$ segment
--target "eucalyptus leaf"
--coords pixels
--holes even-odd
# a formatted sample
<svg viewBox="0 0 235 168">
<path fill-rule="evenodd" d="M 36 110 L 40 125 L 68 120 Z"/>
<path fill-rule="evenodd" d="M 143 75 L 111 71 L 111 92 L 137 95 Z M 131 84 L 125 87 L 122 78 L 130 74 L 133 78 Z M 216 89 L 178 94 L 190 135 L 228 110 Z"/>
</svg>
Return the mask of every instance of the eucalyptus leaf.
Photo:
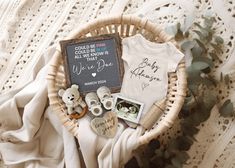
<svg viewBox="0 0 235 168">
<path fill-rule="evenodd" d="M 223 82 L 224 78 L 223 77 L 223 73 L 221 71 L 220 76 L 220 82 Z"/>
<path fill-rule="evenodd" d="M 192 126 L 185 124 L 181 124 L 181 128 L 184 135 L 192 136 L 198 133 L 199 129 L 194 126 L 190 125 Z"/>
<path fill-rule="evenodd" d="M 192 66 L 191 66 L 189 67 L 188 67 L 186 71 L 187 71 L 188 74 L 187 79 L 188 83 L 188 87 L 194 92 L 192 93 L 196 93 L 194 91 L 198 92 L 197 91 L 198 86 L 201 82 L 202 78 L 200 75 L 201 71 L 200 73 L 200 70 L 196 69 Z"/>
<path fill-rule="evenodd" d="M 164 157 L 165 159 L 169 159 L 170 157 L 170 153 L 166 150 L 164 153 Z"/>
<path fill-rule="evenodd" d="M 195 25 L 201 29 L 203 28 L 199 23 L 195 22 L 194 25 Z"/>
<path fill-rule="evenodd" d="M 192 78 L 188 78 L 192 81 L 188 81 L 188 87 L 193 94 L 199 93 L 198 92 L 198 82 L 200 82 L 194 79 L 193 81 Z M 201 79 L 202 78 L 198 79 L 201 80 Z"/>
<path fill-rule="evenodd" d="M 160 144 L 159 140 L 154 139 L 150 141 L 148 145 L 148 147 L 152 150 L 154 150 L 160 148 Z"/>
<path fill-rule="evenodd" d="M 214 22 L 208 19 L 207 18 L 207 22 L 205 19 L 204 23 L 206 27 L 211 28 L 212 28 L 212 26 Z"/>
<path fill-rule="evenodd" d="M 145 149 L 144 154 L 144 155 L 148 157 L 152 157 L 154 155 L 155 151 L 155 150 L 148 147 L 148 148 Z"/>
<path fill-rule="evenodd" d="M 213 33 L 214 32 L 211 28 L 207 27 L 204 27 L 202 26 L 198 23 L 194 23 L 202 32 L 203 33 L 204 32 L 209 33 Z"/>
<path fill-rule="evenodd" d="M 202 70 L 203 73 L 207 74 L 211 72 L 211 68 L 209 67 L 207 68 Z"/>
<path fill-rule="evenodd" d="M 208 87 L 209 88 L 213 87 L 211 86 L 216 86 L 217 85 L 217 81 L 214 79 L 210 77 L 205 77 L 207 78 L 202 78 L 201 83 L 202 83 Z"/>
<path fill-rule="evenodd" d="M 211 28 L 207 27 L 203 27 L 199 24 L 197 23 L 193 23 L 200 29 L 201 35 L 204 37 L 202 38 L 208 40 L 206 41 L 211 41 L 212 37 L 213 31 Z M 194 32 L 198 34 L 200 32 Z"/>
<path fill-rule="evenodd" d="M 219 58 L 217 54 L 215 53 L 211 53 L 213 52 L 209 53 L 209 55 L 210 55 L 212 59 L 217 60 L 219 60 Z"/>
<path fill-rule="evenodd" d="M 207 110 L 205 104 L 201 103 L 196 107 L 198 107 L 197 110 L 198 111 L 196 111 L 190 116 L 192 119 L 192 121 L 195 126 L 199 126 L 199 124 L 205 121 L 209 118 L 210 114 L 210 111 Z"/>
<path fill-rule="evenodd" d="M 226 100 L 220 108 L 219 111 L 221 115 L 221 116 L 226 117 L 230 117 L 234 115 L 233 103 L 232 103 L 230 99 Z"/>
<path fill-rule="evenodd" d="M 175 166 L 168 164 L 164 167 L 167 168 L 177 168 Z"/>
<path fill-rule="evenodd" d="M 224 42 L 223 38 L 222 38 L 219 36 L 215 36 L 215 42 L 218 44 L 223 44 Z"/>
<path fill-rule="evenodd" d="M 185 63 L 186 67 L 189 67 L 191 64 L 193 58 L 191 50 L 187 50 L 183 52 L 185 56 Z"/>
<path fill-rule="evenodd" d="M 215 33 L 213 29 L 206 27 L 205 26 L 205 30 L 208 31 L 211 36 Z"/>
<path fill-rule="evenodd" d="M 211 112 L 210 114 L 210 110 L 207 110 L 205 105 L 204 104 L 205 109 L 203 110 L 201 110 L 201 111 L 203 115 L 202 116 L 204 117 L 201 118 L 201 122 L 204 122 L 209 119 Z"/>
<path fill-rule="evenodd" d="M 204 118 L 201 122 L 202 122 L 206 121 L 209 117 L 210 115 L 211 109 L 206 108 L 208 107 L 205 103 L 204 98 L 205 94 L 202 94 L 204 95 L 200 95 L 202 96 L 198 98 L 200 99 L 199 105 L 200 107 L 198 109 L 200 113 L 201 114 L 205 117 Z"/>
<path fill-rule="evenodd" d="M 180 28 L 180 23 L 178 23 L 177 26 L 177 32 L 175 36 L 176 41 L 179 41 L 183 39 L 184 37 L 183 33 Z"/>
<path fill-rule="evenodd" d="M 206 62 L 200 61 L 194 61 L 196 62 L 192 62 L 192 67 L 197 70 L 202 70 L 207 68 L 211 66 Z"/>
<path fill-rule="evenodd" d="M 187 38 L 189 37 L 189 31 L 187 31 L 184 33 L 184 37 Z"/>
<path fill-rule="evenodd" d="M 150 168 L 149 163 L 149 158 L 143 157 L 141 157 L 142 168 Z"/>
<path fill-rule="evenodd" d="M 151 161 L 149 166 L 151 167 L 149 168 L 153 168 L 153 166 L 156 167 L 164 167 L 165 163 L 163 162 L 165 161 L 164 158 L 160 157 L 159 157 L 155 155 L 154 157 L 149 160 Z"/>
<path fill-rule="evenodd" d="M 208 80 L 210 80 L 216 88 L 216 85 L 217 87 L 218 82 L 213 76 L 209 75 L 208 74 L 208 78 L 207 76 Z"/>
<path fill-rule="evenodd" d="M 186 71 L 189 77 L 193 77 L 193 78 L 197 76 L 200 76 L 200 72 L 197 68 L 196 70 L 193 66 L 191 66 L 187 68 Z"/>
<path fill-rule="evenodd" d="M 176 168 L 182 168 L 183 166 L 181 162 L 178 158 L 173 158 L 172 157 L 171 162 Z"/>
<path fill-rule="evenodd" d="M 192 62 L 194 63 L 195 62 L 204 62 L 208 64 L 210 68 L 213 68 L 214 66 L 214 64 L 212 60 L 206 57 L 202 57 L 201 56 L 197 57 L 194 57 Z"/>
<path fill-rule="evenodd" d="M 214 14 L 213 10 L 206 10 L 203 14 L 204 19 L 205 17 L 207 18 L 211 18 L 215 15 Z"/>
<path fill-rule="evenodd" d="M 185 51 L 188 50 L 190 50 L 194 47 L 195 43 L 194 41 L 186 41 L 181 44 L 181 49 Z"/>
<path fill-rule="evenodd" d="M 211 110 L 217 102 L 217 98 L 215 92 L 210 90 L 208 90 L 208 91 L 204 93 L 203 100 L 203 101 L 205 105 L 208 110 Z"/>
<path fill-rule="evenodd" d="M 162 157 L 164 153 L 161 149 L 156 149 L 155 152 L 155 156 L 160 157 Z"/>
<path fill-rule="evenodd" d="M 222 50 L 218 44 L 210 43 L 212 47 L 216 50 L 216 52 L 222 53 Z"/>
<path fill-rule="evenodd" d="M 189 150 L 191 146 L 193 143 L 193 141 L 186 136 L 180 136 L 176 138 L 176 142 L 178 143 L 178 149 L 181 150 L 185 151 Z"/>
<path fill-rule="evenodd" d="M 188 87 L 191 87 L 189 88 L 193 90 L 196 89 L 197 91 L 198 83 L 199 85 L 202 79 L 200 75 L 201 73 L 201 72 L 198 68 L 194 68 L 196 67 L 192 65 L 186 69 L 186 71 L 188 75 L 187 82 L 188 80 Z"/>
<path fill-rule="evenodd" d="M 183 26 L 183 31 L 186 32 L 187 32 L 192 25 L 194 20 L 195 20 L 195 14 L 192 13 L 191 15 L 186 15 Z"/>
<path fill-rule="evenodd" d="M 215 22 L 215 18 L 213 17 L 202 17 L 204 20 L 204 25 L 209 28 L 212 28 L 213 23 Z"/>
<path fill-rule="evenodd" d="M 177 30 L 179 30 L 181 29 L 181 24 L 179 22 L 176 24 Z"/>
<path fill-rule="evenodd" d="M 229 85 L 230 79 L 228 74 L 227 73 L 224 77 L 225 84 L 228 85 Z"/>
<path fill-rule="evenodd" d="M 183 151 L 179 151 L 181 152 L 177 153 L 176 158 L 182 162 L 180 163 L 185 163 L 190 157 L 187 152 Z"/>
<path fill-rule="evenodd" d="M 194 136 L 188 136 L 188 137 L 192 142 L 196 141 L 194 142 L 198 142 L 197 139 L 196 140 Z"/>
<path fill-rule="evenodd" d="M 206 53 L 206 49 L 207 50 L 205 46 L 200 40 L 196 39 L 194 39 L 197 43 L 202 49 L 202 52 L 205 53 Z"/>
<path fill-rule="evenodd" d="M 196 45 L 192 48 L 192 53 L 193 57 L 199 57 L 203 56 L 203 50 L 198 44 Z"/>
<path fill-rule="evenodd" d="M 212 32 L 208 32 L 208 34 L 205 41 L 207 42 L 205 43 L 208 43 L 212 41 L 212 34 L 213 36 Z"/>
<path fill-rule="evenodd" d="M 194 112 L 190 117 L 192 120 L 192 124 L 196 125 L 194 126 L 199 126 L 202 121 L 203 121 L 205 117 L 198 112 Z"/>
<path fill-rule="evenodd" d="M 194 97 L 195 96 L 191 95 L 187 97 L 186 97 L 182 108 L 185 110 L 190 110 L 196 106 L 196 102 Z"/>
<path fill-rule="evenodd" d="M 182 108 L 178 116 L 179 119 L 184 119 L 190 115 L 191 111 L 190 109 L 186 109 Z"/>
<path fill-rule="evenodd" d="M 176 153 L 174 152 L 178 151 L 178 146 L 179 148 L 177 141 L 173 139 L 173 140 L 169 142 L 168 147 L 168 152 L 171 153 Z"/>
<path fill-rule="evenodd" d="M 198 36 L 200 39 L 200 40 L 204 41 L 206 37 L 202 32 L 197 30 L 193 30 L 193 32 L 195 32 Z"/>
<path fill-rule="evenodd" d="M 193 121 L 192 117 L 188 117 L 181 121 L 181 125 L 182 123 L 183 125 L 191 127 L 191 126 L 195 126 L 193 122 Z"/>
<path fill-rule="evenodd" d="M 178 30 L 177 31 L 177 26 L 175 25 L 169 25 L 171 26 L 167 26 L 165 29 L 165 32 L 170 35 L 175 36 Z"/>
<path fill-rule="evenodd" d="M 198 123 L 195 123 L 194 119 L 191 117 L 192 114 L 183 120 L 181 120 L 181 127 L 188 127 L 192 128 L 192 127 L 198 129 L 197 127 L 198 125 Z M 197 141 L 194 137 L 193 135 L 184 135 L 187 136 L 187 137 L 191 142 L 196 141 Z"/>
</svg>

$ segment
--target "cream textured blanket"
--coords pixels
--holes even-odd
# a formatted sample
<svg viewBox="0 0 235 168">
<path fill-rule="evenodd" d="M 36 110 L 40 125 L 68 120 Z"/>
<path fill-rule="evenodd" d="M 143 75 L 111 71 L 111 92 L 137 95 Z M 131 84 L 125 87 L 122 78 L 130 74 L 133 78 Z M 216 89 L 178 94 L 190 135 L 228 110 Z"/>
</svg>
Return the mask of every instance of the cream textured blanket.
<svg viewBox="0 0 235 168">
<path fill-rule="evenodd" d="M 121 134 L 121 138 L 108 142 L 103 149 L 98 149 L 107 142 L 101 139 L 97 139 L 87 132 L 87 123 L 81 122 L 79 133 L 85 136 L 90 136 L 90 143 L 81 138 L 79 142 L 82 149 L 77 149 L 75 140 L 60 123 L 57 117 L 48 106 L 46 82 L 47 66 L 51 57 L 55 51 L 55 46 L 75 28 L 95 18 L 119 13 L 141 15 L 162 26 L 163 28 L 178 22 L 184 23 L 186 18 L 190 18 L 186 25 L 192 24 L 191 19 L 200 21 L 203 14 L 211 13 L 216 17 L 217 23 L 215 27 L 217 34 L 224 38 L 226 46 L 221 57 L 222 63 L 218 64 L 215 70 L 216 76 L 221 71 L 231 77 L 231 89 L 221 88 L 220 98 L 229 97 L 235 102 L 234 88 L 235 84 L 235 53 L 234 48 L 235 42 L 235 2 L 231 0 L 142 0 L 124 0 L 120 1 L 110 0 L 49 0 L 39 0 L 35 1 L 29 0 L 0 0 L 0 122 L 0 157 L 8 167 L 59 167 L 83 167 L 83 157 L 86 167 L 118 167 L 127 161 L 131 155 L 131 150 L 135 148 L 135 138 L 142 130 L 137 130 L 134 135 L 130 129 Z M 219 116 L 218 112 L 215 107 L 210 118 L 202 127 L 196 138 L 197 140 L 189 151 L 190 159 L 185 167 L 224 167 L 228 168 L 235 167 L 235 152 L 234 148 L 235 140 L 235 124 L 233 119 L 225 119 Z M 171 129 L 161 138 L 166 144 L 169 138 L 174 136 L 178 128 L 176 122 L 175 126 Z M 78 151 L 82 151 L 82 158 Z"/>
</svg>

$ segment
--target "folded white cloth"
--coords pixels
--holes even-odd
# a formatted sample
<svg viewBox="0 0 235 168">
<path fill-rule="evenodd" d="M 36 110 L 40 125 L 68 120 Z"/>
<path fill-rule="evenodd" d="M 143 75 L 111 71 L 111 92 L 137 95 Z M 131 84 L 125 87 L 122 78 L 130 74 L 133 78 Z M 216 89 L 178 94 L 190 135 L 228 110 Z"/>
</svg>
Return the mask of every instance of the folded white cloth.
<svg viewBox="0 0 235 168">
<path fill-rule="evenodd" d="M 123 123 L 118 123 L 118 130 L 114 138 L 109 139 L 98 136 L 91 130 L 90 123 L 90 119 L 87 117 L 83 117 L 79 122 L 78 139 L 80 146 L 84 159 L 87 168 L 93 168 L 97 167 L 102 168 L 118 168 L 122 166 L 130 159 L 132 155 L 132 151 L 138 147 L 137 141 L 143 130 L 141 126 L 136 129 L 126 128 Z"/>
<path fill-rule="evenodd" d="M 46 80 L 47 70 L 48 67 L 43 60 L 49 59 L 54 54 L 51 51 L 56 51 L 52 49 L 42 57 L 32 70 L 29 76 L 35 73 L 39 66 L 43 67 L 39 72 L 37 76 L 33 82 L 28 81 L 28 84 L 23 89 L 18 92 L 10 99 L 5 101 L 2 98 L 0 108 L 0 114 L 1 132 L 0 136 L 2 140 L 0 144 L 0 153 L 5 164 L 10 165 L 14 165 L 17 167 L 56 167 L 61 168 L 65 165 L 68 167 L 80 167 L 80 163 L 76 143 L 74 138 L 61 124 L 57 116 L 53 113 L 51 107 L 48 108 L 47 89 L 47 84 Z"/>
</svg>

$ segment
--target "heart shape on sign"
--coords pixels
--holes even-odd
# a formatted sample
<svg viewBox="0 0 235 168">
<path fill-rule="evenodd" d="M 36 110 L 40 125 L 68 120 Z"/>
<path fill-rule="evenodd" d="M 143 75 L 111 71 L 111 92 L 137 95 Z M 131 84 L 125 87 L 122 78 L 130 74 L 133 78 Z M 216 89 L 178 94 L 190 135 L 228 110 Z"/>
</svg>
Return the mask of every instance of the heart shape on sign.
<svg viewBox="0 0 235 168">
<path fill-rule="evenodd" d="M 96 73 L 92 73 L 92 76 L 95 77 L 96 75 Z"/>
<path fill-rule="evenodd" d="M 118 119 L 116 113 L 110 111 L 104 114 L 103 118 L 94 118 L 91 122 L 91 127 L 95 133 L 101 136 L 103 136 L 109 138 L 113 138 L 115 136 L 117 129 L 118 123 Z"/>
</svg>

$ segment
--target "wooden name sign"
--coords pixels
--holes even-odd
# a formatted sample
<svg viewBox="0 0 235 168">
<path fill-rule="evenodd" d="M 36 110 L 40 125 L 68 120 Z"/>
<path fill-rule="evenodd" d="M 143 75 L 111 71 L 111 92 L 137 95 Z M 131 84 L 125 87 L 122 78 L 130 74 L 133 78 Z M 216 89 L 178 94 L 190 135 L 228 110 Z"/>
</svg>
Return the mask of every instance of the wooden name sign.
<svg viewBox="0 0 235 168">
<path fill-rule="evenodd" d="M 100 86 L 106 86 L 110 88 L 112 92 L 116 92 L 120 91 L 121 86 L 122 82 L 123 72 L 123 64 L 120 58 L 121 56 L 121 50 L 120 39 L 118 34 L 110 34 L 108 35 L 103 35 L 95 37 L 91 37 L 82 39 L 77 39 L 61 41 L 60 43 L 65 67 L 66 79 L 68 86 L 72 84 L 78 84 L 80 88 L 79 89 L 81 93 L 85 93 L 97 90 Z"/>
</svg>

